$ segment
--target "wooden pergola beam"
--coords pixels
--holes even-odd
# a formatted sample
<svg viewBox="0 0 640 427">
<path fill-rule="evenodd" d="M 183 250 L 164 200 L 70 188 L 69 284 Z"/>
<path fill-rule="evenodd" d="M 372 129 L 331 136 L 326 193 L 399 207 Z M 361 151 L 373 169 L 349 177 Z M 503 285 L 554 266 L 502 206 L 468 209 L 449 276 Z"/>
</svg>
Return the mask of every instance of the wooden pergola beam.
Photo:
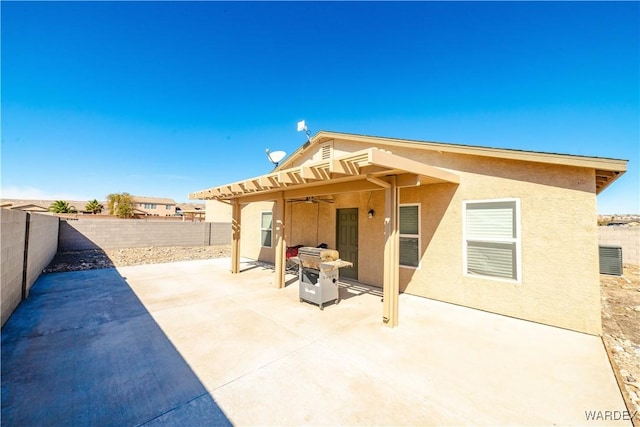
<svg viewBox="0 0 640 427">
<path fill-rule="evenodd" d="M 437 167 L 427 165 L 414 160 L 394 155 L 388 152 L 381 150 L 372 150 L 370 165 L 393 167 L 393 169 L 400 170 L 410 173 L 427 176 L 444 182 L 449 182 L 459 184 L 461 178 L 456 174 Z"/>
<path fill-rule="evenodd" d="M 318 179 L 318 177 L 314 172 L 312 168 L 307 166 L 301 166 L 299 169 L 299 173 L 302 178 L 306 180 L 311 179 Z"/>
<path fill-rule="evenodd" d="M 241 207 L 238 199 L 234 199 L 232 203 L 232 237 L 231 260 L 231 273 L 234 274 L 239 273 L 240 269 L 240 249 L 241 227 Z"/>
<path fill-rule="evenodd" d="M 399 194 L 396 184 L 396 179 L 392 175 L 389 187 L 385 188 L 385 212 L 384 233 L 385 241 L 384 245 L 383 288 L 383 324 L 391 328 L 397 326 L 398 322 L 399 290 L 399 243 L 398 216 Z"/>
<path fill-rule="evenodd" d="M 263 175 L 258 178 L 258 182 L 261 187 L 266 188 L 277 188 L 280 186 L 279 184 L 273 176 L 269 175 Z"/>
<path fill-rule="evenodd" d="M 275 249 L 275 282 L 274 284 L 276 288 L 284 288 L 285 284 L 286 245 L 285 234 L 285 201 L 283 192 L 279 192 L 274 205 L 274 225 L 276 242 Z"/>
<path fill-rule="evenodd" d="M 261 189 L 261 188 L 258 184 L 257 186 L 256 180 L 246 180 L 244 183 L 244 188 L 248 191 L 252 191 L 250 192 L 262 190 Z"/>
<path fill-rule="evenodd" d="M 337 173 L 345 175 L 359 175 L 359 169 L 356 165 L 351 162 L 344 160 L 335 160 L 335 159 L 330 162 L 329 167 L 329 171 L 332 173 Z"/>
<path fill-rule="evenodd" d="M 290 175 L 287 171 L 282 171 L 277 173 L 277 180 L 281 183 L 288 183 L 292 184 L 297 183 Z"/>
</svg>

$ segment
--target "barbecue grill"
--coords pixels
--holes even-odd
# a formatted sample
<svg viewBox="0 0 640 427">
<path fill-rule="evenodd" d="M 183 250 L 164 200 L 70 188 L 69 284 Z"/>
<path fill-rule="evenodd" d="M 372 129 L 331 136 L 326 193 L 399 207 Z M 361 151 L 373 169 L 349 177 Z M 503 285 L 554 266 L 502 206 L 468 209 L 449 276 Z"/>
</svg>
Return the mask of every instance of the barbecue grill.
<svg viewBox="0 0 640 427">
<path fill-rule="evenodd" d="M 320 310 L 323 310 L 324 304 L 334 300 L 339 303 L 339 287 L 338 283 L 339 275 L 339 268 L 352 266 L 352 263 L 339 259 L 339 253 L 335 250 L 322 248 L 304 247 L 299 247 L 297 257 L 290 259 L 299 264 L 299 294 L 300 302 L 305 301 L 319 305 Z"/>
</svg>

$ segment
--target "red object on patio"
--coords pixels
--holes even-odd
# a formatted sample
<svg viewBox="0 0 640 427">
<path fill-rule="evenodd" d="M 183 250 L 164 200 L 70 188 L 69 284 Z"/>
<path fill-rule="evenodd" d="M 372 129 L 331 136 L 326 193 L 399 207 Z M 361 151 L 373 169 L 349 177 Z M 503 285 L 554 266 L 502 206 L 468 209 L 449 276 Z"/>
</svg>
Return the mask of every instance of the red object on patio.
<svg viewBox="0 0 640 427">
<path fill-rule="evenodd" d="M 295 246 L 287 247 L 286 252 L 286 258 L 287 260 L 291 258 L 292 257 L 296 257 L 298 254 L 298 249 L 301 247 L 303 247 L 303 245 L 297 245 Z"/>
</svg>

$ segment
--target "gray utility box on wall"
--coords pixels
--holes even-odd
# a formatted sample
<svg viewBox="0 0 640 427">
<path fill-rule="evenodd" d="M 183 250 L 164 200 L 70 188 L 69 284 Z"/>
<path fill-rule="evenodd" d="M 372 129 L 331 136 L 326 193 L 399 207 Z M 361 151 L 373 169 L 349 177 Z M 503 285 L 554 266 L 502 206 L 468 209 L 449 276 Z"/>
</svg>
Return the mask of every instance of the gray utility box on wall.
<svg viewBox="0 0 640 427">
<path fill-rule="evenodd" d="M 623 275 L 622 248 L 619 246 L 611 246 L 599 245 L 599 268 L 600 274 L 604 274 L 621 276 Z"/>
</svg>

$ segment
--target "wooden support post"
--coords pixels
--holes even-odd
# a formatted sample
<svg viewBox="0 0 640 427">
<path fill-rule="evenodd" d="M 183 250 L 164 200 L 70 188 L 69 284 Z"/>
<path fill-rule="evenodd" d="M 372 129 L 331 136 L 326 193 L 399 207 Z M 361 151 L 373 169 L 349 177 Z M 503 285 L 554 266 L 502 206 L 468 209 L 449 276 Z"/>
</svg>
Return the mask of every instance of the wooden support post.
<svg viewBox="0 0 640 427">
<path fill-rule="evenodd" d="M 231 260 L 231 274 L 239 273 L 240 269 L 240 248 L 241 226 L 241 207 L 238 199 L 233 199 L 232 204 L 232 237 Z"/>
<path fill-rule="evenodd" d="M 286 252 L 285 229 L 285 204 L 284 193 L 280 192 L 274 204 L 274 217 L 276 242 L 275 251 L 275 288 L 284 288 L 285 284 L 285 262 Z"/>
<path fill-rule="evenodd" d="M 385 216 L 384 233 L 385 237 L 384 252 L 383 311 L 383 322 L 386 326 L 393 327 L 397 326 L 398 322 L 399 278 L 399 249 L 398 210 L 399 198 L 395 175 L 390 180 L 390 186 L 385 189 Z"/>
</svg>

